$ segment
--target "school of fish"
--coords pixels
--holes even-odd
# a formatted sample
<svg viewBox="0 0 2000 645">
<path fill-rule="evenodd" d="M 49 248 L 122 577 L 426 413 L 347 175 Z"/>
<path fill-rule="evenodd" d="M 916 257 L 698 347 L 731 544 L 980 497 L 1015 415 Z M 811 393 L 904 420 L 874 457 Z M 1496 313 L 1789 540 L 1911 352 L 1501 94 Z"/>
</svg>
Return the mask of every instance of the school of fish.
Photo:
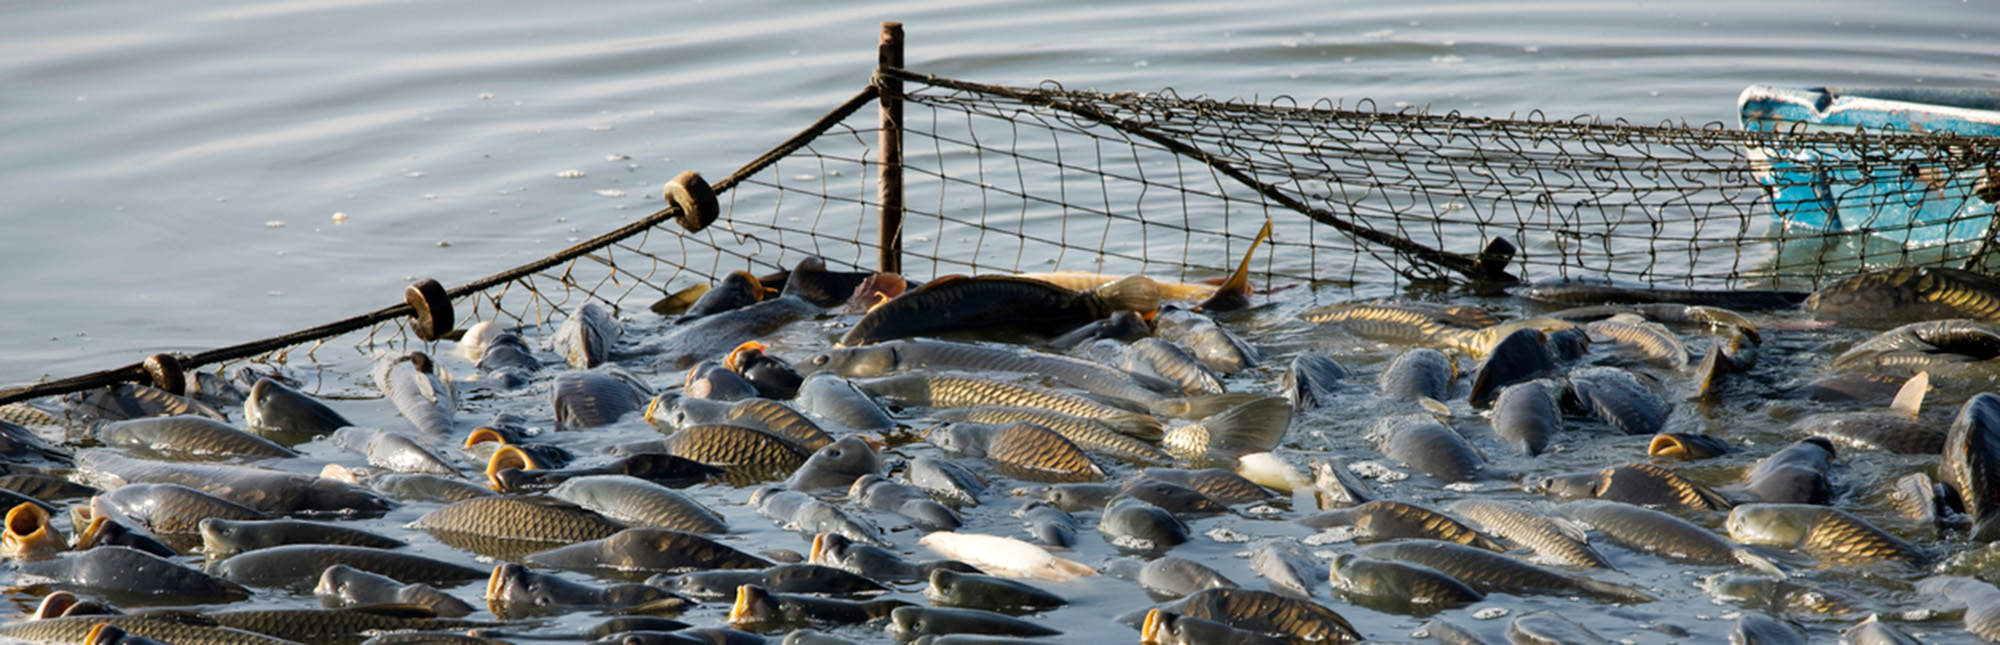
<svg viewBox="0 0 2000 645">
<path fill-rule="evenodd" d="M 740 272 L 669 295 L 644 311 L 581 303 L 552 328 L 479 321 L 417 351 L 380 352 L 362 368 L 245 363 L 189 376 L 179 392 L 132 384 L 0 407 L 0 581 L 12 602 L 0 642 L 122 644 L 709 643 L 1071 643 L 1220 644 L 1305 643 L 2000 642 L 2000 315 L 2000 281 L 1944 267 L 1868 270 L 1814 292 L 1677 290 L 1580 279 L 1437 297 L 1321 303 L 1250 285 L 1247 272 L 1268 224 L 1232 276 L 1209 283 L 1086 273 L 908 277 L 832 270 L 815 258 L 769 276 Z"/>
</svg>

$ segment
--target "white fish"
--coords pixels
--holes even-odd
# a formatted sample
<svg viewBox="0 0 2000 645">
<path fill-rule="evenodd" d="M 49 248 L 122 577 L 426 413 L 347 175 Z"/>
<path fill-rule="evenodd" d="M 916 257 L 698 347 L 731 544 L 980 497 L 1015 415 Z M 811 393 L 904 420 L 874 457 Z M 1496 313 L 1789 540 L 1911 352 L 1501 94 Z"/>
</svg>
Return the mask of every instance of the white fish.
<svg viewBox="0 0 2000 645">
<path fill-rule="evenodd" d="M 1011 577 L 1061 581 L 1083 576 L 1093 576 L 1097 573 L 1085 564 L 1055 556 L 1040 547 L 1017 539 L 987 535 L 949 532 L 934 532 L 920 539 L 919 543 L 944 557 L 962 561 L 993 574 Z"/>
<path fill-rule="evenodd" d="M 458 353 L 468 360 L 477 363 L 482 357 L 488 345 L 493 338 L 506 330 L 491 321 L 481 321 L 467 327 L 457 346 Z"/>
</svg>

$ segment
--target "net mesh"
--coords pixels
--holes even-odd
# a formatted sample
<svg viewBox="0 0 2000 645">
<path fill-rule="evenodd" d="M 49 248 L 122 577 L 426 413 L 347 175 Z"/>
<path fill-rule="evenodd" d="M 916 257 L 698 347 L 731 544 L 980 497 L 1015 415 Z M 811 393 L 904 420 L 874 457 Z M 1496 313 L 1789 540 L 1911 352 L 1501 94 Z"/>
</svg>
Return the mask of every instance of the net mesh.
<svg viewBox="0 0 2000 645">
<path fill-rule="evenodd" d="M 869 87 L 795 137 L 715 184 L 723 206 L 718 221 L 700 232 L 683 232 L 672 206 L 556 254 L 449 290 L 461 322 L 490 319 L 543 331 L 583 302 L 596 300 L 628 311 L 735 269 L 767 274 L 817 256 L 834 268 L 872 269 L 878 256 L 879 117 L 871 107 L 885 85 L 903 99 L 903 273 L 922 279 L 952 273 L 1079 271 L 1189 280 L 1225 275 L 1268 217 L 1276 226 L 1271 248 L 1252 267 L 1262 280 L 1343 286 L 1361 295 L 1384 295 L 1410 282 L 1546 280 L 1585 277 L 1703 288 L 1813 288 L 1863 268 L 1924 264 L 1988 270 L 2000 181 L 1995 140 L 1938 133 L 1921 135 L 1810 131 L 1761 132 L 1673 123 L 1642 125 L 1594 118 L 1482 117 L 1414 110 L 1384 111 L 1371 104 L 1222 101 L 1174 94 L 1078 91 L 1051 83 L 1032 88 L 993 86 L 884 68 Z M 408 308 L 399 305 L 289 335 L 180 358 L 189 367 L 249 358 L 277 358 L 349 333 L 356 348 L 409 341 Z M 144 376 L 137 365 L 0 393 L 2 402 Z M 1481 254 L 1496 237 L 1511 242 L 1512 254 Z"/>
</svg>

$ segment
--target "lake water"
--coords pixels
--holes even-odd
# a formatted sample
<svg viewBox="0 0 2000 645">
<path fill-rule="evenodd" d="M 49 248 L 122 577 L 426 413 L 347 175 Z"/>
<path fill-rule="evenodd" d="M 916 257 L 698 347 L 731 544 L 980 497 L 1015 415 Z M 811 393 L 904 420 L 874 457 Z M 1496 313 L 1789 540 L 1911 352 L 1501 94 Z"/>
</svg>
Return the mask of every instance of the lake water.
<svg viewBox="0 0 2000 645">
<path fill-rule="evenodd" d="M 1985 0 L 1787 2 L 1153 2 L 616 2 L 610 3 L 321 1 L 144 3 L 116 0 L 92 3 L 14 2 L 0 22 L 0 177 L 0 256 L 10 278 L 0 286 L 0 385 L 124 365 L 156 351 L 196 351 L 269 336 L 393 304 L 407 282 L 429 276 L 451 286 L 538 257 L 658 208 L 644 197 L 682 169 L 721 177 L 863 87 L 873 66 L 880 21 L 906 24 L 908 68 L 962 79 L 1022 86 L 1055 79 L 1066 86 L 1266 99 L 1281 95 L 1501 116 L 1539 111 L 1551 117 L 1585 114 L 1639 121 L 1734 122 L 1736 95 L 1749 84 L 2000 88 L 2000 6 Z M 1094 584 L 1078 592 L 1083 600 L 1128 597 L 1129 587 Z M 345 409 L 361 420 L 395 421 L 380 401 Z M 764 527 L 766 520 L 738 506 L 728 512 L 733 525 Z M 1234 547 L 1208 543 L 1183 557 L 1226 557 Z M 1260 331 L 1299 333 L 1274 315 L 1256 319 Z M 347 375 L 366 374 L 358 356 L 334 355 Z M 1371 636 L 1399 638 L 1396 627 L 1364 628 Z"/>
</svg>

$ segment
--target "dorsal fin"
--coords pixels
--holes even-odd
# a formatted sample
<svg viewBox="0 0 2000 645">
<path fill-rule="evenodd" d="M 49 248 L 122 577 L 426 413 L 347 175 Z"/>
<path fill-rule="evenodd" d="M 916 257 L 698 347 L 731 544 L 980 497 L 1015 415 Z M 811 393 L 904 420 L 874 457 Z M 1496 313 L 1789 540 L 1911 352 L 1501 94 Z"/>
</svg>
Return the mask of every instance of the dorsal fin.
<svg viewBox="0 0 2000 645">
<path fill-rule="evenodd" d="M 905 295 L 927 292 L 970 280 L 971 278 L 962 274 L 951 274 L 943 276 L 939 276 L 925 283 L 917 289 L 905 292 Z"/>
<path fill-rule="evenodd" d="M 1240 309 L 1249 306 L 1249 295 L 1251 291 L 1248 280 L 1248 274 L 1251 262 L 1258 247 L 1270 239 L 1273 229 L 1273 220 L 1268 218 L 1245 254 L 1235 272 L 1216 291 L 1213 295 L 1197 306 L 1196 310 L 1206 312 Z"/>
<path fill-rule="evenodd" d="M 1899 390 L 1890 405 L 1891 410 L 1912 417 L 1917 416 L 1929 386 L 1928 372 L 1919 372 L 1908 380 Z"/>
</svg>

